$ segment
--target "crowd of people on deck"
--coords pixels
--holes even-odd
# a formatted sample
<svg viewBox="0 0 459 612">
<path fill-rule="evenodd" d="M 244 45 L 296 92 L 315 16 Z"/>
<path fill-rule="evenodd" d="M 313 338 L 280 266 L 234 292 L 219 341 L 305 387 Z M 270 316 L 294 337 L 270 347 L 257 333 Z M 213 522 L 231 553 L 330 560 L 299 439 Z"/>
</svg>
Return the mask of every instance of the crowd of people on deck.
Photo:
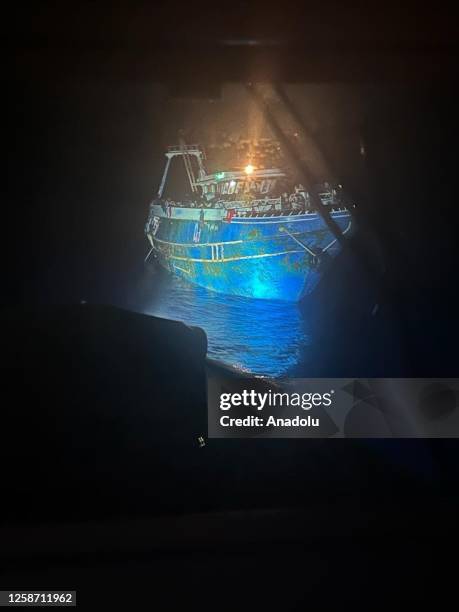
<svg viewBox="0 0 459 612">
<path fill-rule="evenodd" d="M 200 194 L 195 194 L 194 197 L 187 197 L 179 202 L 168 198 L 157 200 L 156 203 L 161 205 L 165 211 L 170 207 L 209 208 L 227 208 L 232 204 L 238 205 L 236 207 L 270 206 L 274 209 L 276 208 L 298 210 L 309 208 L 309 194 L 305 191 L 303 186 L 300 184 L 295 187 L 293 192 L 283 191 L 282 193 L 274 195 L 270 193 L 266 194 L 261 194 L 254 190 L 241 194 L 212 194 L 212 198 L 205 198 Z"/>
<path fill-rule="evenodd" d="M 293 191 L 286 189 L 279 191 L 263 194 L 254 189 L 243 193 L 222 194 L 218 193 L 206 194 L 205 198 L 201 192 L 189 195 L 179 202 L 168 198 L 155 201 L 160 204 L 165 212 L 171 207 L 204 208 L 229 208 L 233 205 L 237 208 L 247 208 L 262 207 L 266 210 L 309 210 L 311 206 L 309 194 L 301 183 L 294 186 Z M 321 188 L 325 191 L 321 195 L 324 204 L 339 203 L 340 199 L 336 191 L 326 182 Z"/>
</svg>

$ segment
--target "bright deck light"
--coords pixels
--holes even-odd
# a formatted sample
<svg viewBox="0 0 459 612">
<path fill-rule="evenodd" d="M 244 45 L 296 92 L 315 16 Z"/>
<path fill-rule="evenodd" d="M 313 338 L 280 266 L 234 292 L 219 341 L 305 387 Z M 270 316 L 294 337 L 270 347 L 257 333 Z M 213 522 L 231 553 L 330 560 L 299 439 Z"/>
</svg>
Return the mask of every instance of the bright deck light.
<svg viewBox="0 0 459 612">
<path fill-rule="evenodd" d="M 247 164 L 245 168 L 245 173 L 248 175 L 252 174 L 254 170 L 254 166 L 251 164 Z"/>
</svg>

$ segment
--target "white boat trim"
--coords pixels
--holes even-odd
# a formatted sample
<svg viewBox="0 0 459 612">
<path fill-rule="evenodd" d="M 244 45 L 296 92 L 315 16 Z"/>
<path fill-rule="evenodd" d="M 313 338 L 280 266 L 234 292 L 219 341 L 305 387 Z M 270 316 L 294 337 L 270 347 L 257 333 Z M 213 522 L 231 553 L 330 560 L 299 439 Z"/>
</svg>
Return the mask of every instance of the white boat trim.
<svg viewBox="0 0 459 612">
<path fill-rule="evenodd" d="M 172 260 L 185 261 L 197 263 L 224 263 L 234 261 L 253 259 L 258 259 L 263 258 L 274 257 L 283 255 L 297 253 L 304 253 L 304 251 L 299 249 L 297 250 L 292 250 L 284 251 L 276 253 L 272 253 L 252 255 L 243 256 L 231 257 L 220 259 L 187 258 L 189 257 L 170 255 L 164 255 L 165 259 Z"/>
<path fill-rule="evenodd" d="M 294 217 L 289 216 L 283 217 L 279 217 L 278 220 L 272 221 L 266 221 L 262 218 L 247 218 L 247 220 L 234 220 L 239 218 L 232 217 L 231 224 L 248 224 L 255 221 L 257 225 L 270 224 L 276 224 L 281 223 L 301 221 L 306 220 L 310 221 L 316 219 L 319 213 L 314 213 L 314 215 L 309 215 L 309 217 L 303 215 L 299 215 Z M 350 216 L 350 213 L 338 215 L 334 215 L 332 212 L 331 216 L 333 219 L 342 218 L 346 218 Z"/>
<path fill-rule="evenodd" d="M 157 237 L 153 236 L 153 240 L 161 243 L 175 246 L 186 247 L 204 247 L 208 246 L 212 247 L 216 246 L 234 244 L 239 244 L 244 242 L 243 240 L 227 241 L 222 241 L 211 243 L 201 243 L 197 242 L 187 243 L 178 243 L 172 242 L 157 238 Z"/>
</svg>

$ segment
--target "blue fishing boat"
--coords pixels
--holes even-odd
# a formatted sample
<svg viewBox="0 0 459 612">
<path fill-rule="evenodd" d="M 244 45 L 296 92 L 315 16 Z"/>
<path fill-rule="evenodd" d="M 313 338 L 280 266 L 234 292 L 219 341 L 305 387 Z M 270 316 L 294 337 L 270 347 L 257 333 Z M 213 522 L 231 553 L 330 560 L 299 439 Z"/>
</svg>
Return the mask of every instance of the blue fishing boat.
<svg viewBox="0 0 459 612">
<path fill-rule="evenodd" d="M 165 168 L 157 196 L 151 203 L 145 232 L 151 246 L 149 255 L 153 254 L 164 268 L 188 281 L 217 292 L 259 299 L 299 301 L 316 287 L 327 265 L 340 250 L 341 244 L 319 213 L 312 207 L 310 195 L 301 184 L 289 184 L 288 172 L 280 168 L 257 167 L 253 161 L 238 168 L 209 174 L 206 170 L 204 152 L 199 146 L 182 144 L 167 150 Z M 352 228 L 351 214 L 342 197 L 341 187 L 325 183 L 316 187 L 316 192 L 342 236 L 348 234 Z M 183 159 L 191 192 L 187 201 L 178 201 L 163 197 L 171 161 L 178 156 Z"/>
</svg>

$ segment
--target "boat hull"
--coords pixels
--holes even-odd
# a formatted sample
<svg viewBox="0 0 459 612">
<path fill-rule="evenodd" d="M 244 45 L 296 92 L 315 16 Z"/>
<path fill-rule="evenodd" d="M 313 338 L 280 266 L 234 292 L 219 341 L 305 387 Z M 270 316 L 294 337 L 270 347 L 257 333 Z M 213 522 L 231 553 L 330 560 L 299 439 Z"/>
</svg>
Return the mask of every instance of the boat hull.
<svg viewBox="0 0 459 612">
<path fill-rule="evenodd" d="M 153 206 L 147 226 L 146 232 L 158 260 L 163 267 L 184 279 L 213 291 L 255 299 L 278 300 L 296 302 L 309 293 L 316 287 L 329 261 L 339 252 L 340 246 L 320 216 L 316 213 L 282 215 L 278 213 L 253 216 L 248 213 L 236 216 L 224 210 L 182 209 L 165 210 L 160 206 Z M 350 213 L 345 209 L 330 213 L 343 233 L 348 233 L 352 226 Z"/>
</svg>

